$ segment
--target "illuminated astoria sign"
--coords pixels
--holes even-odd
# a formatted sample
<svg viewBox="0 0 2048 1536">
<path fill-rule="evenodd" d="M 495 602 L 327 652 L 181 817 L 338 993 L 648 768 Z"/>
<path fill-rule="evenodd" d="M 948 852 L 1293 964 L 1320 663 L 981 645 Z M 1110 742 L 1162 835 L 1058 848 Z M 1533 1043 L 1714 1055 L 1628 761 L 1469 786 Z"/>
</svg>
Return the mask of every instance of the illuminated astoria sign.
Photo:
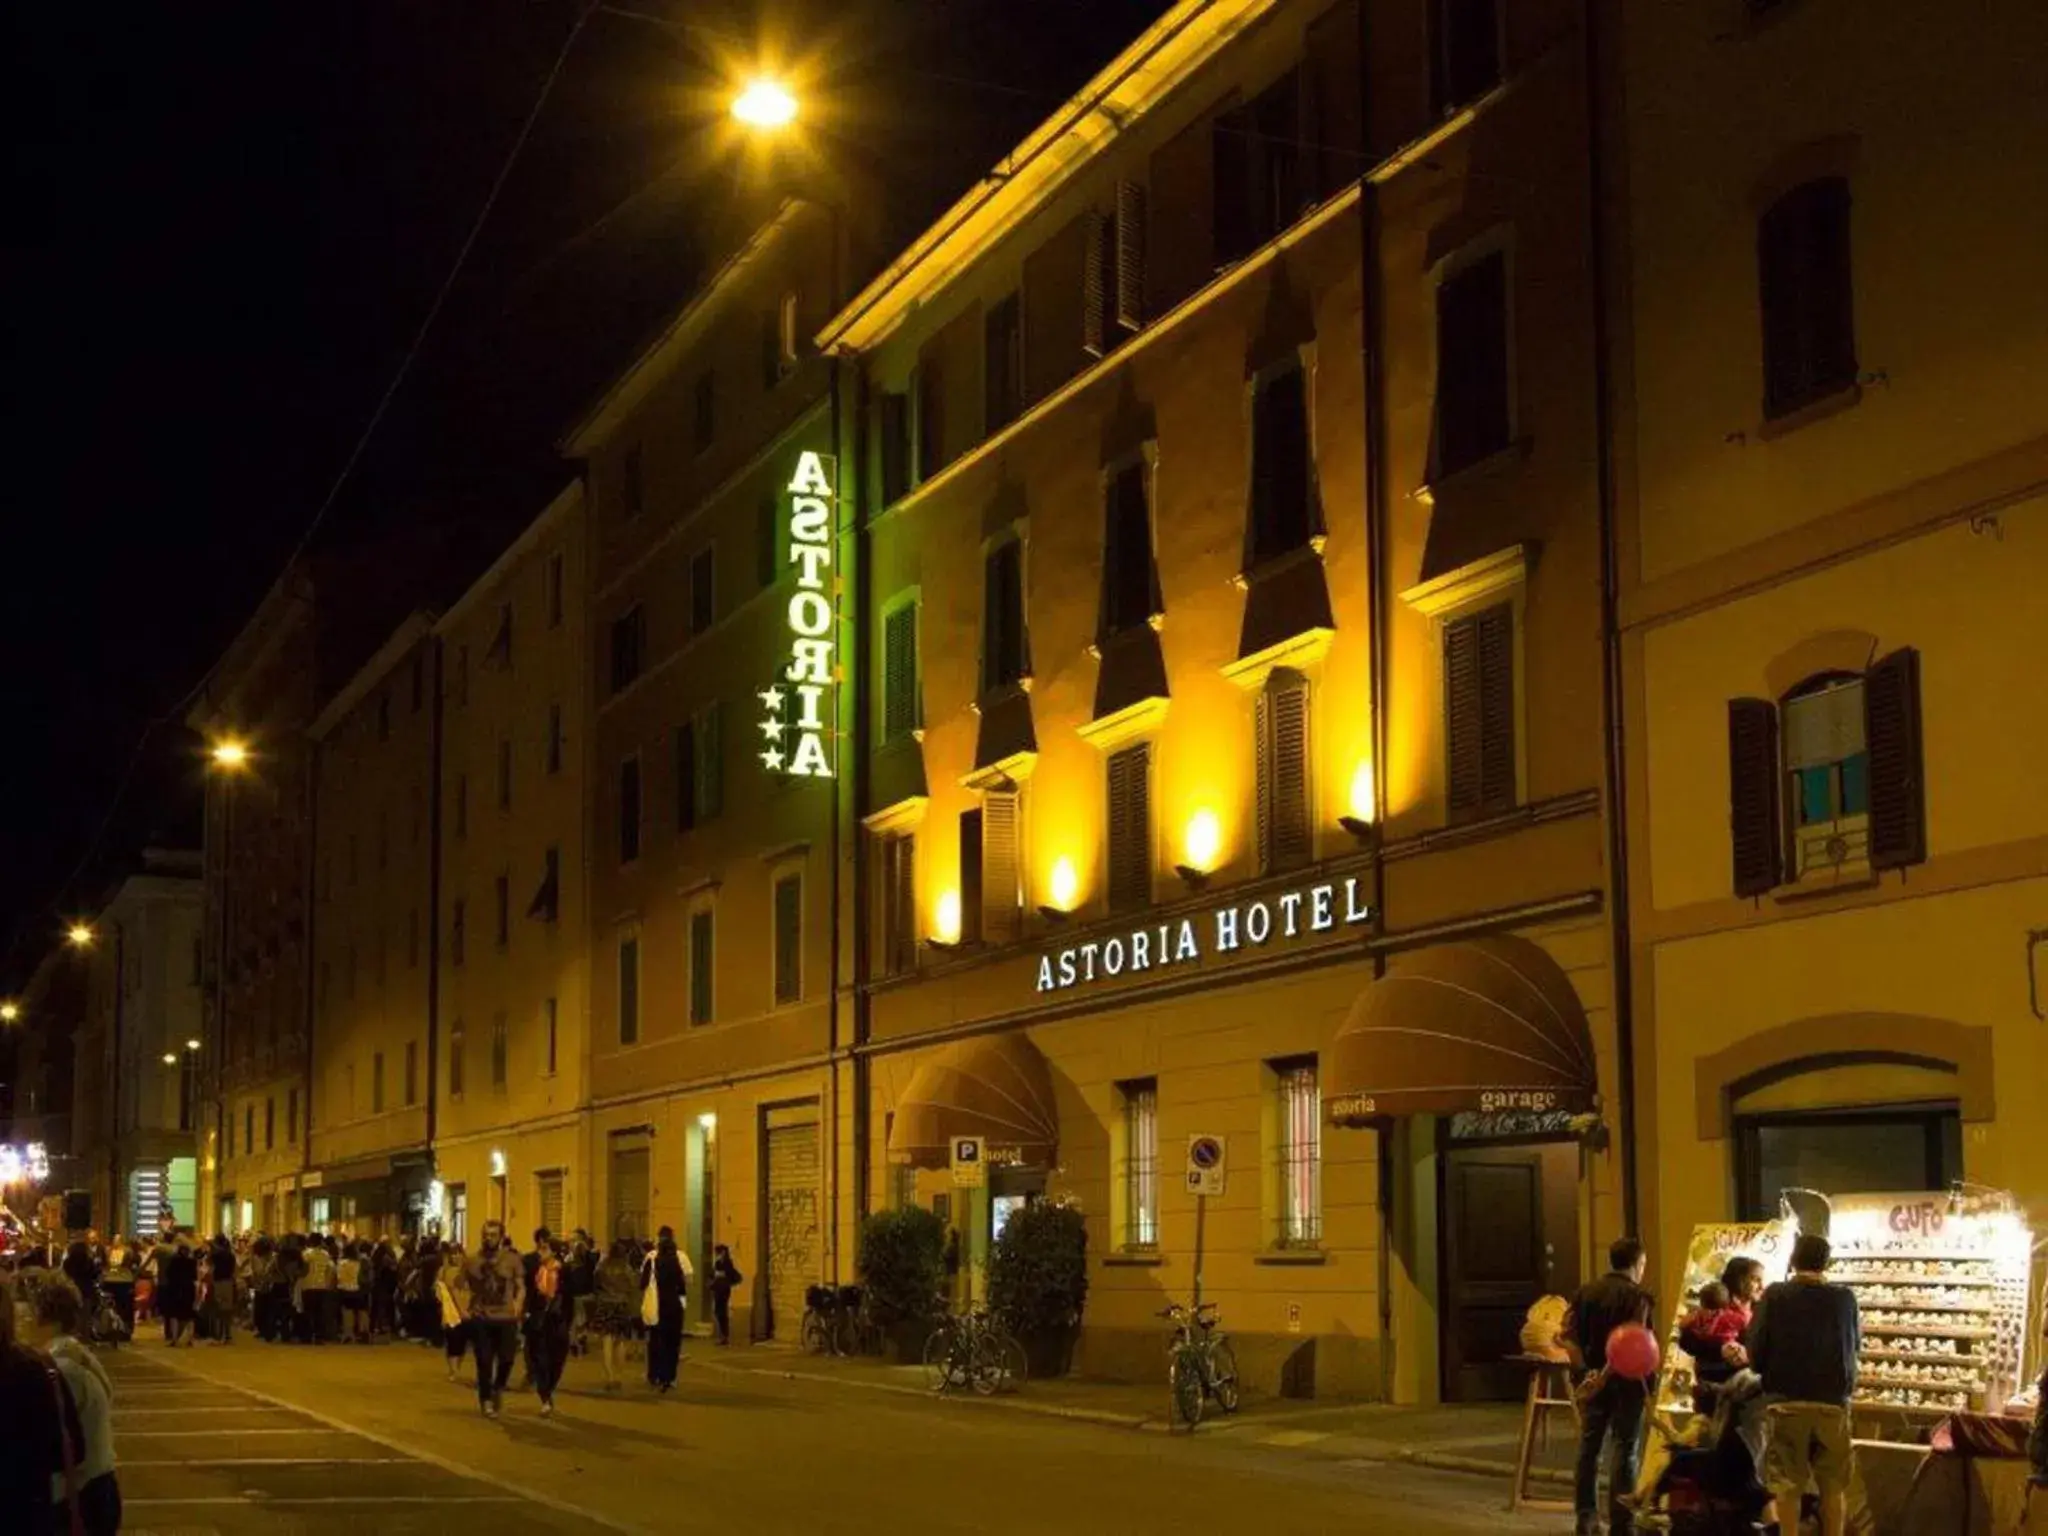
<svg viewBox="0 0 2048 1536">
<path fill-rule="evenodd" d="M 1361 898 L 1358 878 L 1347 878 L 1220 909 L 1203 917 L 1172 921 L 1042 954 L 1035 989 L 1042 993 L 1202 960 L 1203 956 L 1265 946 L 1275 938 L 1289 939 L 1371 921 L 1372 912 Z"/>
<path fill-rule="evenodd" d="M 832 778 L 832 756 L 827 747 L 833 728 L 828 694 L 834 683 L 835 613 L 832 583 L 833 545 L 834 459 L 829 455 L 807 450 L 801 454 L 789 485 L 789 559 L 797 571 L 797 589 L 786 608 L 791 658 L 780 669 L 779 680 L 759 694 L 765 712 L 759 724 L 766 743 L 759 756 L 768 770 L 794 776 Z"/>
</svg>

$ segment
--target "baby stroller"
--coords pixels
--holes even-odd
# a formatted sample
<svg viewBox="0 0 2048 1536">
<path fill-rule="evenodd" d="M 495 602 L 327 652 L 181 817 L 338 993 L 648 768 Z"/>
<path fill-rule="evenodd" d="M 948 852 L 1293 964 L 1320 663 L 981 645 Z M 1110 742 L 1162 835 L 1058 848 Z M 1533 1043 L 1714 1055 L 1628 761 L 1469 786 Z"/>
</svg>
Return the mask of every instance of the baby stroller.
<svg viewBox="0 0 2048 1536">
<path fill-rule="evenodd" d="M 96 1300 L 87 1326 L 91 1343 L 113 1349 L 131 1340 L 129 1330 L 118 1307 L 105 1287 L 97 1289 Z"/>
<path fill-rule="evenodd" d="M 1672 1536 L 1754 1536 L 1770 1498 L 1758 1478 L 1755 1456 L 1739 1431 L 1737 1416 L 1740 1399 L 1753 1395 L 1760 1385 L 1748 1372 L 1724 1384 L 1699 1383 L 1698 1393 L 1713 1405 L 1710 1412 L 1657 1408 L 1649 1415 L 1649 1437 L 1632 1503 L 1637 1530 L 1670 1532 Z"/>
</svg>

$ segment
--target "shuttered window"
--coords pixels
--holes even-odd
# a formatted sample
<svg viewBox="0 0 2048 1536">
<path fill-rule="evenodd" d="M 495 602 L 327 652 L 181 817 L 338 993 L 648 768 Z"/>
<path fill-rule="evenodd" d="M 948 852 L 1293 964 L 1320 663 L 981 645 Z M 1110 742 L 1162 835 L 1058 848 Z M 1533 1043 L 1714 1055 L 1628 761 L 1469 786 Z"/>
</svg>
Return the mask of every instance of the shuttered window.
<svg viewBox="0 0 2048 1536">
<path fill-rule="evenodd" d="M 715 551 L 708 546 L 697 551 L 691 558 L 689 570 L 689 625 L 691 636 L 701 635 L 712 627 L 715 621 Z"/>
<path fill-rule="evenodd" d="M 404 1055 L 403 1101 L 406 1107 L 414 1107 L 418 1102 L 418 1041 L 407 1041 Z M 266 1147 L 270 1140 L 269 1109 L 266 1105 Z"/>
<path fill-rule="evenodd" d="M 1497 0 L 1435 0 L 1432 17 L 1431 58 L 1432 95 L 1439 116 L 1449 116 L 1498 85 L 1501 79 L 1501 28 Z"/>
<path fill-rule="evenodd" d="M 708 905 L 693 911 L 690 916 L 690 943 L 689 1000 L 691 1025 L 703 1025 L 712 1022 L 714 1015 L 715 941 L 714 912 Z"/>
<path fill-rule="evenodd" d="M 696 826 L 696 768 L 697 760 L 694 722 L 686 722 L 675 729 L 672 748 L 676 778 L 676 822 L 679 831 L 688 831 Z"/>
<path fill-rule="evenodd" d="M 1020 796 L 1016 791 L 991 791 L 984 794 L 982 809 L 982 882 L 983 912 L 981 936 L 989 944 L 1012 943 L 1022 935 L 1020 859 Z"/>
<path fill-rule="evenodd" d="M 623 1047 L 638 1043 L 640 1035 L 640 985 L 639 943 L 637 936 L 620 939 L 617 954 L 618 976 L 618 1040 Z"/>
<path fill-rule="evenodd" d="M 1251 564 L 1256 566 L 1303 547 L 1319 529 L 1314 483 L 1305 371 L 1297 365 L 1259 380 L 1254 392 L 1250 521 Z"/>
<path fill-rule="evenodd" d="M 691 723 L 694 760 L 695 823 L 700 826 L 718 818 L 723 811 L 723 704 L 714 703 L 699 713 Z"/>
<path fill-rule="evenodd" d="M 619 770 L 617 840 L 619 859 L 622 864 L 630 863 L 637 859 L 640 849 L 641 827 L 641 785 L 640 762 L 637 756 L 622 761 Z"/>
<path fill-rule="evenodd" d="M 1025 676 L 1027 664 L 1020 541 L 1010 538 L 989 551 L 985 561 L 984 586 L 983 681 L 984 692 L 1015 684 Z"/>
<path fill-rule="evenodd" d="M 1216 264 L 1221 268 L 1245 257 L 1292 224 L 1308 201 L 1300 160 L 1303 137 L 1299 72 L 1290 70 L 1248 103 L 1218 116 L 1212 126 L 1212 231 Z"/>
<path fill-rule="evenodd" d="M 1261 870 L 1268 873 L 1299 867 L 1311 860 L 1313 843 L 1309 801 L 1308 682 L 1297 673 L 1277 671 L 1258 695 L 1256 708 L 1258 825 Z"/>
<path fill-rule="evenodd" d="M 983 824 L 983 808 L 977 807 L 960 813 L 958 833 L 962 943 L 977 943 L 981 940 L 984 911 Z"/>
<path fill-rule="evenodd" d="M 610 685 L 614 693 L 623 690 L 639 677 L 643 669 L 646 634 L 644 608 L 636 606 L 612 621 L 610 632 Z"/>
<path fill-rule="evenodd" d="M 879 397 L 877 416 L 878 450 L 881 502 L 885 507 L 902 498 L 910 488 L 910 422 L 907 396 L 900 392 L 883 392 Z"/>
<path fill-rule="evenodd" d="M 1144 625 L 1161 609 L 1147 493 L 1147 466 L 1142 460 L 1124 465 L 1106 479 L 1103 588 L 1100 612 L 1100 637 L 1104 639 Z"/>
<path fill-rule="evenodd" d="M 1102 358 L 1114 347 L 1119 332 L 1109 322 L 1110 291 L 1113 281 L 1114 220 L 1111 215 L 1091 211 L 1083 215 L 1082 326 L 1082 347 L 1090 357 Z"/>
<path fill-rule="evenodd" d="M 1776 708 L 1767 700 L 1740 697 L 1729 702 L 1729 768 L 1733 890 L 1740 897 L 1768 893 L 1781 879 L 1781 847 L 1776 811 L 1779 752 Z"/>
<path fill-rule="evenodd" d="M 1107 789 L 1108 899 L 1112 911 L 1126 911 L 1151 904 L 1152 862 L 1150 802 L 1150 744 L 1138 744 L 1111 755 L 1107 763 Z"/>
<path fill-rule="evenodd" d="M 1883 871 L 1925 861 L 1927 852 L 1918 650 L 1904 648 L 1880 658 L 1864 676 L 1865 730 L 1869 764 L 1869 856 L 1872 867 Z"/>
<path fill-rule="evenodd" d="M 944 423 L 942 419 L 943 382 L 936 355 L 921 357 L 915 376 L 912 397 L 914 416 L 911 426 L 913 461 L 918 482 L 929 480 L 945 466 L 944 447 Z"/>
<path fill-rule="evenodd" d="M 509 1071 L 509 1027 L 506 1015 L 501 1012 L 493 1017 L 490 1047 L 491 1084 L 494 1090 L 503 1091 L 507 1086 Z"/>
<path fill-rule="evenodd" d="M 884 744 L 902 739 L 921 726 L 918 667 L 918 604 L 907 600 L 888 611 L 884 619 L 883 718 L 882 738 Z"/>
<path fill-rule="evenodd" d="M 1762 319 L 1766 416 L 1776 418 L 1851 386 L 1857 378 L 1851 273 L 1850 200 L 1847 181 L 1837 177 L 1809 181 L 1783 194 L 1761 216 L 1758 227 L 1759 298 Z"/>
<path fill-rule="evenodd" d="M 984 431 L 991 436 L 1015 419 L 1022 409 L 1023 386 L 1020 301 L 1014 292 L 988 308 L 984 322 Z"/>
<path fill-rule="evenodd" d="M 1467 817 L 1509 809 L 1515 802 L 1515 697 L 1512 606 L 1503 602 L 1474 614 L 1446 621 L 1443 630 L 1445 680 L 1447 809 L 1453 817 Z"/>
<path fill-rule="evenodd" d="M 902 975 L 914 969 L 917 939 L 915 896 L 915 838 L 910 835 L 889 835 L 879 838 L 880 878 L 877 894 L 880 910 L 878 915 L 879 969 L 884 976 Z"/>
<path fill-rule="evenodd" d="M 1146 191 L 1141 184 L 1128 180 L 1117 183 L 1114 211 L 1085 214 L 1082 305 L 1084 350 L 1092 357 L 1104 357 L 1143 325 L 1146 257 Z"/>
<path fill-rule="evenodd" d="M 1135 332 L 1143 326 L 1146 273 L 1146 218 L 1147 196 L 1145 188 L 1135 181 L 1123 180 L 1117 184 L 1116 195 L 1113 292 L 1115 325 L 1124 331 Z"/>
<path fill-rule="evenodd" d="M 1507 265 L 1505 253 L 1495 250 L 1443 278 L 1437 293 L 1437 367 L 1434 478 L 1444 478 L 1507 448 L 1511 431 L 1508 365 Z"/>
<path fill-rule="evenodd" d="M 803 989 L 802 964 L 802 905 L 803 881 L 800 871 L 778 876 L 773 888 L 774 1000 L 779 1005 L 801 1001 Z"/>
</svg>

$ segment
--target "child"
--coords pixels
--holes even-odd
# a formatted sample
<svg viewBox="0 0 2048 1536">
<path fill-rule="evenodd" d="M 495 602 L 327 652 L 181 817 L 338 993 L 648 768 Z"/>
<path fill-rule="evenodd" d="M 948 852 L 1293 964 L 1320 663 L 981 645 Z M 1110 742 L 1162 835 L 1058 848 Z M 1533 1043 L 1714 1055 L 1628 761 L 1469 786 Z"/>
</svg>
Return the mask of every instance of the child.
<svg viewBox="0 0 2048 1536">
<path fill-rule="evenodd" d="M 1739 1341 L 1749 1320 L 1749 1309 L 1736 1305 L 1727 1286 L 1717 1281 L 1701 1286 L 1698 1296 L 1699 1306 L 1680 1322 L 1680 1344 L 1696 1361 L 1696 1378 L 1702 1385 L 1726 1383 L 1747 1362 Z"/>
</svg>

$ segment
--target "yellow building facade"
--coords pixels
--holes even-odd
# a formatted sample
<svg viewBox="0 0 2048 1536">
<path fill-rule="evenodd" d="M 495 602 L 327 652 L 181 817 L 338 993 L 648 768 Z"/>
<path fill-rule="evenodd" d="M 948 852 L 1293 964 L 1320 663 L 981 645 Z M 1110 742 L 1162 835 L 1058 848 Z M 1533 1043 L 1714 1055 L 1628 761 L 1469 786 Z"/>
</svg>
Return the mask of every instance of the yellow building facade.
<svg viewBox="0 0 2048 1536">
<path fill-rule="evenodd" d="M 306 1092 L 308 1147 L 294 1215 L 312 1228 L 369 1236 L 414 1228 L 425 1214 L 431 1180 L 429 1068 L 434 1056 L 434 796 L 438 730 L 436 652 L 431 615 L 418 612 L 402 622 L 324 707 L 309 729 L 313 750 L 312 1032 Z M 274 1143 L 288 1131 L 268 1096 L 260 1106 L 253 1097 L 227 1100 L 229 1135 Z M 485 907 L 474 943 L 492 942 L 492 913 Z"/>
<path fill-rule="evenodd" d="M 434 967 L 439 1041 L 432 1086 L 435 1175 L 441 1187 L 428 1209 L 457 1240 L 473 1246 L 485 1219 L 503 1219 L 523 1247 L 539 1225 L 560 1233 L 597 1226 L 588 1203 L 590 1160 L 586 1112 L 588 1047 L 586 761 L 589 751 L 582 485 L 573 482 L 434 625 L 442 672 L 442 739 L 438 780 L 442 949 Z"/>
<path fill-rule="evenodd" d="M 1676 8 L 1631 8 L 1625 28 L 1628 325 L 1622 343 L 1620 567 L 1634 999 L 1640 1050 L 1646 1201 L 1660 1273 L 1671 1276 L 1695 1222 L 1775 1214 L 1778 1189 L 1943 1190 L 1960 1180 L 2014 1192 L 2038 1229 L 2048 1220 L 2048 1152 L 2034 1104 L 2048 1075 L 2042 924 L 2048 908 L 2048 804 L 2038 763 L 2047 744 L 2048 445 L 2041 408 L 2048 302 L 2036 268 L 2048 234 L 2029 145 L 2048 136 L 2048 111 L 2027 70 L 2048 50 L 2048 25 L 2032 7 L 1995 5 L 1929 51 L 1920 7 L 1886 2 L 1845 14 L 1799 6 L 1723 31 Z"/>
<path fill-rule="evenodd" d="M 1518 1391 L 1499 1365 L 1531 1300 L 1573 1286 L 1623 1222 L 1623 1081 L 1611 993 L 1600 600 L 1583 100 L 1569 6 L 1517 8 L 1504 30 L 1451 45 L 1399 5 L 1238 3 L 1176 5 L 849 305 L 821 340 L 860 356 L 865 778 L 859 1035 L 870 1203 L 917 1201 L 953 1223 L 973 1279 L 1008 1213 L 1034 1198 L 1071 1198 L 1088 1216 L 1090 1279 L 1078 1368 L 1154 1380 L 1167 1300 L 1217 1301 L 1247 1380 L 1262 1390 L 1429 1401 Z M 1226 1188 L 1197 1210 L 1186 1159 L 1193 1136 L 1224 1141 Z M 952 1141 L 979 1135 L 993 1164 L 984 1188 L 955 1188 Z"/>
</svg>

